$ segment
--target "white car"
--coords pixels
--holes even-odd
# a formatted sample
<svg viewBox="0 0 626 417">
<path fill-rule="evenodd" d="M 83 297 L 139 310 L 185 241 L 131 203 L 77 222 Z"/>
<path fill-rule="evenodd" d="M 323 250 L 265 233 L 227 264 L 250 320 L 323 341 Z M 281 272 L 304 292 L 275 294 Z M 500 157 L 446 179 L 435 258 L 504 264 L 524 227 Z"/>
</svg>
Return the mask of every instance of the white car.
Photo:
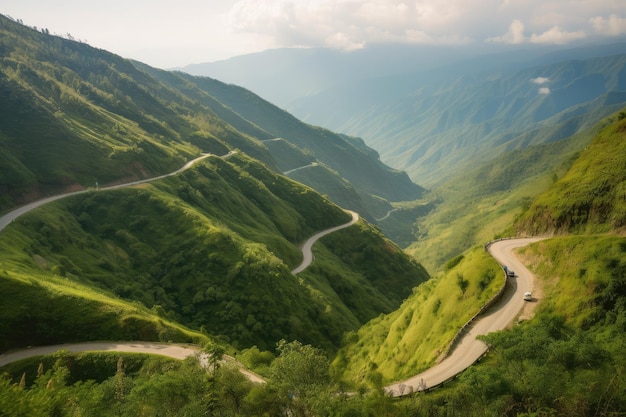
<svg viewBox="0 0 626 417">
<path fill-rule="evenodd" d="M 532 296 L 531 292 L 526 292 L 524 295 L 524 300 L 527 301 L 532 301 Z"/>
</svg>

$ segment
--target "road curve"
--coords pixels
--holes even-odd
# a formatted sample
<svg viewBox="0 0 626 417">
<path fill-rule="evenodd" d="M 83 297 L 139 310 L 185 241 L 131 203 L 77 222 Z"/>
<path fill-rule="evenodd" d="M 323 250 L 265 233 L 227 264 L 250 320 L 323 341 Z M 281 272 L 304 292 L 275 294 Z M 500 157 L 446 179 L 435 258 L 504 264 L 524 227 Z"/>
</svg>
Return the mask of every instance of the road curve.
<svg viewBox="0 0 626 417">
<path fill-rule="evenodd" d="M 507 289 L 502 297 L 498 302 L 476 321 L 460 340 L 451 354 L 438 364 L 412 377 L 385 387 L 385 391 L 388 395 L 395 396 L 407 395 L 414 392 L 421 391 L 437 386 L 454 377 L 473 364 L 487 351 L 487 346 L 475 337 L 504 329 L 514 321 L 524 306 L 523 294 L 528 291 L 532 291 L 533 283 L 533 275 L 514 255 L 513 250 L 543 239 L 541 238 L 525 238 L 521 239 L 510 239 L 498 241 L 491 244 L 488 249 L 490 254 L 502 265 L 506 265 L 517 273 L 517 277 L 508 279 Z"/>
<path fill-rule="evenodd" d="M 200 363 L 205 367 L 207 362 L 206 358 L 206 354 L 202 353 L 199 347 L 191 345 L 184 345 L 144 342 L 86 342 L 84 343 L 44 346 L 31 348 L 0 355 L 0 367 L 21 360 L 36 356 L 52 354 L 61 351 L 67 351 L 72 353 L 91 352 L 106 352 L 137 353 L 159 355 L 179 360 L 183 360 L 189 357 L 198 356 Z M 225 355 L 225 360 L 236 362 L 240 372 L 248 378 L 251 382 L 260 383 L 265 383 L 264 379 L 258 375 L 245 369 L 231 357 Z"/>
<path fill-rule="evenodd" d="M 296 168 L 288 170 L 283 172 L 283 175 L 287 175 L 293 172 L 307 168 L 311 167 L 315 167 L 319 165 L 317 164 L 319 163 L 315 162 L 310 163 L 310 164 Z"/>
<path fill-rule="evenodd" d="M 0 367 L 16 361 L 34 356 L 50 354 L 63 349 L 73 353 L 89 351 L 132 352 L 138 353 L 157 354 L 181 360 L 187 357 L 199 354 L 199 348 L 192 346 L 184 346 L 172 344 L 165 344 L 141 342 L 87 342 L 72 344 L 44 346 L 20 350 L 0 355 Z M 317 240 L 326 235 L 350 226 L 359 220 L 359 215 L 353 211 L 345 210 L 353 217 L 348 223 L 324 230 L 309 238 L 302 247 L 303 261 L 292 273 L 297 274 L 310 265 L 313 259 L 312 246 Z M 38 200 L 16 209 L 0 217 L 0 232 L 15 219 L 24 214 L 47 203 L 71 196 L 88 192 L 90 190 L 82 190 L 58 195 Z M 213 154 L 204 154 L 186 163 L 179 169 L 171 173 L 155 177 L 107 187 L 100 188 L 101 191 L 116 189 L 142 184 L 179 174 L 188 169 L 195 163 Z M 264 383 L 264 379 L 239 365 L 239 370 L 253 382 Z M 232 151 L 220 158 L 227 158 L 237 152 Z"/>
<path fill-rule="evenodd" d="M 25 349 L 1 355 L 0 356 L 0 367 L 17 361 L 35 356 L 51 354 L 62 350 L 66 350 L 73 353 L 77 353 L 89 351 L 122 352 L 131 353 L 146 353 L 157 354 L 175 359 L 182 360 L 190 356 L 194 356 L 200 352 L 199 348 L 195 347 L 169 344 L 164 344 L 144 342 L 88 342 L 73 344 L 44 346 Z"/>
<path fill-rule="evenodd" d="M 78 191 L 56 195 L 32 202 L 24 206 L 18 208 L 0 217 L 0 232 L 15 219 L 24 214 L 47 203 L 71 196 L 85 193 L 90 191 L 87 189 Z M 155 177 L 107 187 L 102 187 L 98 190 L 111 190 L 145 183 L 176 175 L 188 169 L 197 162 L 213 154 L 202 154 L 202 155 L 188 162 L 181 168 L 171 173 Z M 222 157 L 227 157 L 234 153 L 232 151 Z"/>
<path fill-rule="evenodd" d="M 311 237 L 303 244 L 302 248 L 303 260 L 301 264 L 290 272 L 295 275 L 301 272 L 305 269 L 312 263 L 313 259 L 312 247 L 316 241 L 325 236 L 336 231 L 346 228 L 354 224 L 359 220 L 359 216 L 356 212 L 349 210 L 344 210 L 352 216 L 350 221 L 344 224 L 331 228 L 322 231 L 316 234 Z"/>
</svg>

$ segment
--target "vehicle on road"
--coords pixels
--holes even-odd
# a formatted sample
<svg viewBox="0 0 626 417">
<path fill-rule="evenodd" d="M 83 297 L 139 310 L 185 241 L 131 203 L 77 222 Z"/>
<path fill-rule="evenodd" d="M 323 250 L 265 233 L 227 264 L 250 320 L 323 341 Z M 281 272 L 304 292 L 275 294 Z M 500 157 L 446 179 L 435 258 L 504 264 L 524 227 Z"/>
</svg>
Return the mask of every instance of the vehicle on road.
<svg viewBox="0 0 626 417">
<path fill-rule="evenodd" d="M 507 276 L 510 277 L 515 277 L 516 275 L 514 271 L 512 270 L 507 270 Z"/>
<path fill-rule="evenodd" d="M 523 297 L 525 301 L 532 301 L 532 296 L 531 292 L 525 292 L 524 297 Z"/>
</svg>

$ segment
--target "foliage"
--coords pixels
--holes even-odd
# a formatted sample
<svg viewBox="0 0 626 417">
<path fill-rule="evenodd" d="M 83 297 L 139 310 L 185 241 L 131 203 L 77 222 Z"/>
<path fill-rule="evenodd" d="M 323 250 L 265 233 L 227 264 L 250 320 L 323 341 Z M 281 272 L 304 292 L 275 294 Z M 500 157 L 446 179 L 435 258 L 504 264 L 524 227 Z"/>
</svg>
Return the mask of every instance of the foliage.
<svg viewBox="0 0 626 417">
<path fill-rule="evenodd" d="M 626 140 L 626 120 L 621 120 L 616 115 L 610 124 L 597 134 L 590 145 L 581 152 L 580 156 L 572 166 L 568 173 L 543 194 L 536 199 L 528 210 L 521 217 L 516 224 L 518 230 L 531 233 L 589 233 L 626 229 Z"/>
<path fill-rule="evenodd" d="M 510 230 L 512 223 L 537 195 L 549 188 L 556 178 L 564 176 L 578 153 L 592 138 L 593 133 L 600 128 L 593 129 L 567 139 L 543 145 L 537 145 L 521 150 L 513 150 L 504 152 L 495 159 L 484 163 L 468 171 L 435 189 L 427 198 L 436 201 L 435 208 L 423 216 L 418 217 L 415 225 L 414 242 L 407 248 L 407 252 L 418 258 L 431 273 L 441 270 L 446 261 L 460 254 L 468 247 L 486 242 L 505 233 L 512 234 Z"/>
<path fill-rule="evenodd" d="M 331 273 L 324 262 L 331 254 L 317 257 L 321 263 L 305 284 L 289 272 L 302 260 L 297 244 L 315 232 L 347 221 L 349 216 L 314 191 L 282 176 L 278 176 L 247 156 L 236 154 L 226 160 L 214 157 L 179 175 L 138 187 L 82 194 L 53 203 L 19 218 L 0 235 L 0 244 L 7 249 L 0 261 L 9 270 L 33 271 L 44 279 L 57 274 L 64 283 L 80 283 L 90 293 L 106 293 L 149 308 L 150 321 L 171 320 L 222 338 L 239 349 L 255 345 L 267 349 L 283 338 L 299 339 L 333 351 L 340 342 L 342 335 L 382 312 L 388 312 L 397 306 L 424 273 L 420 266 L 398 250 L 391 256 L 391 244 L 378 237 L 375 241 L 364 231 L 355 227 L 347 244 L 355 256 L 364 251 L 388 256 L 394 269 L 365 269 L 350 262 L 332 266 L 333 279 L 324 282 Z M 159 327 L 137 324 L 129 317 L 119 324 L 119 315 L 101 307 L 82 314 L 79 308 L 65 310 L 67 302 L 52 303 L 54 298 L 65 299 L 64 292 L 53 298 L 45 291 L 39 295 L 45 302 L 39 312 L 27 312 L 29 304 L 19 304 L 36 293 L 19 287 L 14 300 L 20 307 L 5 310 L 3 319 L 6 338 L 7 347 L 99 338 L 123 339 L 180 340 Z M 363 295 L 357 304 L 342 289 L 351 287 Z M 74 333 L 75 326 L 67 324 L 76 315 L 77 325 L 85 328 L 84 333 Z M 371 277 L 370 272 L 385 272 L 382 276 Z M 391 291 L 397 281 L 404 284 Z M 319 298 L 320 291 L 328 296 Z"/>
<path fill-rule="evenodd" d="M 494 278 L 501 276 L 501 269 L 480 246 L 466 252 L 458 263 L 444 274 L 431 279 L 419 285 L 397 310 L 372 320 L 355 332 L 347 334 L 342 347 L 333 362 L 333 371 L 343 375 L 344 380 L 361 383 L 379 373 L 383 383 L 399 380 L 414 374 L 432 365 L 450 342 L 458 330 L 494 295 L 498 292 L 503 284 L 502 280 Z M 462 289 L 459 285 L 459 276 L 463 280 Z"/>
</svg>

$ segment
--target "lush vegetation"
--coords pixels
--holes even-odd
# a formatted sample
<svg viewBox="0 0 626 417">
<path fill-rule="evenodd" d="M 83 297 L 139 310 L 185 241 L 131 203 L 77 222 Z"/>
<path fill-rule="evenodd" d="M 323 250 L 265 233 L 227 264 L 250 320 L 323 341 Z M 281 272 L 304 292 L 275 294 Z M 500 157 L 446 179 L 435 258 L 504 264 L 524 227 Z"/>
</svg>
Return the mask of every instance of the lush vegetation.
<svg viewBox="0 0 626 417">
<path fill-rule="evenodd" d="M 44 358 L 39 364 L 33 359 L 11 367 L 14 377 L 8 374 L 0 375 L 0 410 L 12 416 L 190 416 L 208 415 L 223 416 L 304 416 L 316 415 L 337 416 L 374 416 L 387 415 L 400 408 L 380 394 L 366 397 L 338 395 L 339 386 L 332 381 L 327 359 L 322 351 L 311 346 L 281 341 L 277 346 L 278 355 L 269 368 L 271 378 L 267 384 L 252 384 L 233 364 L 214 361 L 204 370 L 193 357 L 181 362 L 158 358 L 124 354 L 86 354 L 76 355 L 61 353 L 52 358 Z"/>
<path fill-rule="evenodd" d="M 570 236 L 545 240 L 526 248 L 521 255 L 539 279 L 544 295 L 533 320 L 521 322 L 509 330 L 484 337 L 491 350 L 486 359 L 464 372 L 457 380 L 433 392 L 396 400 L 380 395 L 381 378 L 369 377 L 363 387 L 366 395 L 337 395 L 346 389 L 322 351 L 296 342 L 277 344 L 276 358 L 254 349 L 242 353 L 240 359 L 248 363 L 265 364 L 269 382 L 263 385 L 253 385 L 227 363 L 213 372 L 200 369 L 194 361 L 176 362 L 125 355 L 108 354 L 47 357 L 41 369 L 37 358 L 5 368 L 6 373 L 0 380 L 0 408 L 13 415 L 137 415 L 139 409 L 145 415 L 196 415 L 205 412 L 227 416 L 295 415 L 354 416 L 440 416 L 453 415 L 476 416 L 615 416 L 625 413 L 626 365 L 626 239 L 618 236 Z M 448 264 L 453 273 L 476 254 L 471 253 Z"/>
<path fill-rule="evenodd" d="M 130 355 L 61 355 L 14 364 L 0 378 L 0 414 L 17 415 L 365 415 L 377 416 L 494 415 L 619 415 L 626 412 L 624 400 L 626 353 L 626 242 L 619 234 L 625 225 L 624 113 L 613 116 L 588 148 L 589 134 L 511 152 L 482 166 L 428 197 L 440 206 L 434 211 L 427 200 L 401 205 L 389 218 L 431 213 L 414 227 L 423 240 L 410 250 L 439 272 L 431 281 L 423 268 L 366 221 L 326 237 L 314 247 L 315 263 L 296 277 L 289 271 L 300 262 L 299 244 L 314 232 L 347 221 L 349 216 L 320 193 L 275 172 L 316 161 L 316 167 L 295 171 L 293 177 L 318 188 L 347 207 L 362 209 L 369 218 L 384 216 L 392 207 L 389 200 L 420 197 L 421 191 L 402 173 L 387 169 L 361 141 L 308 126 L 244 90 L 212 80 L 159 71 L 77 43 L 34 31 L 0 16 L 0 163 L 0 208 L 5 209 L 49 193 L 171 171 L 202 150 L 222 154 L 235 147 L 241 151 L 226 159 L 211 157 L 182 174 L 132 188 L 85 193 L 51 203 L 14 221 L 0 234 L 0 351 L 24 346 L 90 340 L 152 340 L 203 343 L 212 340 L 210 366 L 205 370 L 192 359 L 181 362 Z M 544 296 L 533 320 L 485 338 L 492 350 L 486 359 L 437 392 L 394 401 L 382 395 L 382 385 L 433 365 L 459 328 L 501 287 L 500 268 L 477 244 L 511 229 L 516 216 L 527 208 L 515 225 L 520 232 L 605 233 L 601 235 L 559 237 L 533 245 L 522 254 L 539 278 Z M 268 377 L 268 384 L 252 385 L 236 368 L 216 361 L 225 347 L 239 352 L 240 360 Z M 555 139 L 589 122 L 579 115 L 545 136 Z M 406 239 L 405 218 L 388 226 Z M 532 107 L 535 115 L 544 114 L 547 108 Z M 611 70 L 621 61 L 603 61 Z"/>
<path fill-rule="evenodd" d="M 319 255 L 312 269 L 295 278 L 290 271 L 302 260 L 298 245 L 315 232 L 347 221 L 349 216 L 314 191 L 283 176 L 278 176 L 254 160 L 240 153 L 225 160 L 214 156 L 182 174 L 133 188 L 83 194 L 58 201 L 19 218 L 0 235 L 0 244 L 7 249 L 0 263 L 7 276 L 17 270 L 39 277 L 33 287 L 21 286 L 11 301 L 23 307 L 8 306 L 3 318 L 3 328 L 21 337 L 6 337 L 6 347 L 21 346 L 63 341 L 72 330 L 65 318 L 81 312 L 60 313 L 67 303 L 52 304 L 54 297 L 36 292 L 38 280 L 59 276 L 73 284 L 144 306 L 156 317 L 178 322 L 218 337 L 238 348 L 257 346 L 267 349 L 283 338 L 301 340 L 334 351 L 346 331 L 355 329 L 381 312 L 389 312 L 396 308 L 416 284 L 427 279 L 425 271 L 395 246 L 364 226 L 338 236 L 332 241 L 337 253 L 368 258 L 379 266 L 373 269 L 355 259 L 336 262 L 330 253 Z M 107 333 L 92 324 L 117 319 L 117 315 L 107 319 L 101 308 L 79 317 L 90 330 L 82 333 L 85 340 L 131 338 L 116 326 Z M 34 297 L 40 297 L 52 308 L 25 314 Z M 47 328 L 45 332 L 24 324 L 30 320 Z M 152 331 L 147 337 L 165 339 Z M 74 333 L 70 340 L 78 340 L 80 333 Z M 43 336 L 54 335 L 54 340 Z"/>
<path fill-rule="evenodd" d="M 0 16 L 0 93 L 0 160 L 3 168 L 0 174 L 0 211 L 52 193 L 118 182 L 171 172 L 202 151 L 222 155 L 232 149 L 238 149 L 266 164 L 275 171 L 285 170 L 300 162 L 305 155 L 330 167 L 334 174 L 325 178 L 327 191 L 349 179 L 356 192 L 347 200 L 340 189 L 329 198 L 343 198 L 341 206 L 377 213 L 377 206 L 367 207 L 373 196 L 391 200 L 410 200 L 420 195 L 422 189 L 411 182 L 406 174 L 391 169 L 380 162 L 378 155 L 359 141 L 307 125 L 248 91 L 207 78 L 196 78 L 185 74 L 156 70 L 140 63 L 132 62 L 87 45 L 36 31 Z M 291 146 L 291 152 L 269 148 L 262 141 L 282 136 Z"/>
<path fill-rule="evenodd" d="M 423 399 L 429 410 L 425 415 L 445 415 L 463 410 L 463 415 L 473 416 L 496 415 L 523 416 L 606 416 L 621 415 L 626 412 L 626 398 L 623 393 L 626 388 L 626 265 L 626 239 L 618 236 L 572 236 L 546 240 L 526 248 L 522 256 L 538 277 L 544 293 L 533 320 L 523 322 L 510 330 L 489 335 L 483 339 L 491 346 L 487 359 L 469 369 L 450 387 L 428 395 Z"/>
<path fill-rule="evenodd" d="M 582 151 L 580 157 L 564 177 L 559 180 L 548 192 L 541 195 L 533 202 L 530 208 L 517 222 L 516 226 L 519 231 L 533 234 L 542 233 L 596 233 L 624 229 L 626 225 L 626 140 L 626 112 L 621 112 L 613 116 L 612 123 L 598 133 L 591 144 Z"/>
<path fill-rule="evenodd" d="M 415 288 L 412 295 L 396 310 L 389 314 L 380 316 L 372 320 L 355 332 L 348 333 L 344 339 L 344 345 L 334 360 L 333 365 L 338 373 L 343 373 L 346 381 L 365 383 L 369 381 L 388 383 L 410 376 L 434 364 L 459 330 L 479 309 L 499 291 L 503 284 L 503 278 L 500 267 L 480 246 L 450 261 L 446 272 Z"/>
</svg>

